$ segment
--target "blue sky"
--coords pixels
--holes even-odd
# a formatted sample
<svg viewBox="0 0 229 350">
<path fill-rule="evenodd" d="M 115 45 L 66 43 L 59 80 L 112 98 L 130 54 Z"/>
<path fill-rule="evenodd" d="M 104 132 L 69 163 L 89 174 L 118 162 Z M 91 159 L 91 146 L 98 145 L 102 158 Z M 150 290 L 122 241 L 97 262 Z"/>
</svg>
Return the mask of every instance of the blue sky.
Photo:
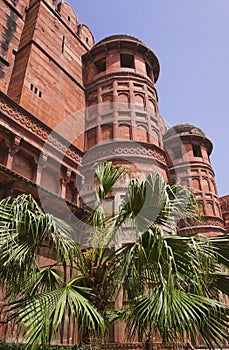
<svg viewBox="0 0 229 350">
<path fill-rule="evenodd" d="M 78 15 L 79 22 L 87 24 L 93 32 L 96 41 L 113 34 L 129 34 L 137 37 L 147 44 L 158 57 L 161 68 L 160 76 L 156 86 L 158 92 L 160 113 L 169 125 L 188 122 L 201 128 L 214 145 L 214 149 L 211 158 L 212 164 L 215 171 L 219 195 L 229 194 L 228 176 L 229 172 L 229 116 L 229 0 L 128 0 L 69 0 Z"/>
</svg>

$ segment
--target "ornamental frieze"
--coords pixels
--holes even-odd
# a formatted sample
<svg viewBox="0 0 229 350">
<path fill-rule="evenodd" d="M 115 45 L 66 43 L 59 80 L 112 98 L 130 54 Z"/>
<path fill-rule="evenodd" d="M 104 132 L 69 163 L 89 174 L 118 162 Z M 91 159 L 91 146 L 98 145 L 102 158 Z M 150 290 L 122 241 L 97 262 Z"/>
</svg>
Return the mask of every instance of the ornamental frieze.
<svg viewBox="0 0 229 350">
<path fill-rule="evenodd" d="M 51 130 L 46 130 L 42 125 L 38 123 L 29 116 L 22 113 L 8 103 L 2 98 L 0 98 L 0 109 L 3 113 L 3 114 L 8 116 L 9 118 L 14 120 L 25 128 L 29 131 L 43 140 L 65 155 L 73 160 L 73 161 L 80 162 L 82 157 L 77 151 L 70 148 L 61 140 L 55 135 L 51 134 Z"/>
<path fill-rule="evenodd" d="M 86 163 L 92 162 L 96 160 L 104 158 L 108 158 L 116 155 L 128 157 L 128 156 L 132 157 L 136 156 L 141 157 L 143 156 L 152 158 L 156 160 L 166 166 L 166 159 L 164 154 L 157 148 L 155 146 L 151 148 L 152 147 L 143 146 L 139 143 L 130 141 L 129 145 L 125 142 L 121 143 L 117 141 L 113 141 L 115 142 L 109 143 L 101 144 L 89 150 L 84 156 L 83 162 Z M 95 156 L 96 152 L 98 156 Z"/>
</svg>

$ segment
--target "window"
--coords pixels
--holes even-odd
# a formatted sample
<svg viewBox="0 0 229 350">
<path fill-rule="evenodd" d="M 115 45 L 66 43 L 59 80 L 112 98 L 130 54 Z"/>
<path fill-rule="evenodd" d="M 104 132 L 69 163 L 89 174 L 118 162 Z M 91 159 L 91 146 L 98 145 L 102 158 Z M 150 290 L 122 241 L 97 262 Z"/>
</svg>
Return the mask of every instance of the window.
<svg viewBox="0 0 229 350">
<path fill-rule="evenodd" d="M 106 71 L 106 59 L 105 57 L 95 62 L 94 63 L 96 70 L 96 74 L 98 74 L 102 72 Z"/>
<path fill-rule="evenodd" d="M 71 19 L 69 15 L 68 17 L 68 21 L 72 20 Z"/>
<path fill-rule="evenodd" d="M 135 68 L 134 63 L 134 56 L 130 54 L 121 54 L 120 57 L 121 67 L 131 68 Z"/>
<path fill-rule="evenodd" d="M 62 53 L 64 53 L 65 43 L 65 36 L 63 36 L 62 41 Z"/>
<path fill-rule="evenodd" d="M 182 158 L 182 153 L 181 146 L 177 146 L 177 147 L 172 148 L 173 156 L 174 159 L 178 159 Z"/>
<path fill-rule="evenodd" d="M 39 98 L 42 98 L 42 91 L 38 90 L 38 88 L 31 83 L 30 86 L 30 91 L 31 91 L 35 94 L 39 96 Z"/>
<path fill-rule="evenodd" d="M 194 144 L 192 145 L 193 153 L 194 157 L 202 157 L 202 154 L 200 145 Z"/>
</svg>

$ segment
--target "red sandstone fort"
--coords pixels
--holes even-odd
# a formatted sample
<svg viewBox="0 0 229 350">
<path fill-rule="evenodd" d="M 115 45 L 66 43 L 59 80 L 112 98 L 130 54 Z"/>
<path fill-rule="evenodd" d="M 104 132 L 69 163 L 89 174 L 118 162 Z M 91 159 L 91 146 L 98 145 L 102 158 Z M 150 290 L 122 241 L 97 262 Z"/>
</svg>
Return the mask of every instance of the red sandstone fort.
<svg viewBox="0 0 229 350">
<path fill-rule="evenodd" d="M 116 163 L 127 164 L 139 177 L 157 169 L 168 181 L 174 178 L 193 189 L 200 203 L 203 219 L 196 227 L 181 227 L 180 231 L 185 234 L 196 232 L 207 236 L 228 233 L 229 225 L 229 196 L 218 197 L 213 171 L 209 157 L 212 151 L 212 143 L 199 128 L 189 124 L 181 124 L 170 128 L 166 125 L 159 113 L 157 92 L 155 87 L 160 69 L 158 60 L 154 53 L 140 40 L 128 35 L 114 35 L 106 38 L 95 44 L 93 35 L 86 25 L 78 23 L 77 15 L 71 6 L 65 1 L 59 3 L 55 0 L 2 0 L 0 12 L 0 161 L 0 199 L 10 195 L 15 196 L 22 193 L 30 193 L 38 200 L 40 199 L 61 214 L 61 208 L 67 205 L 79 218 L 83 210 L 84 201 L 81 195 L 81 191 L 90 193 L 90 172 L 86 171 L 96 162 L 109 159 Z"/>
</svg>

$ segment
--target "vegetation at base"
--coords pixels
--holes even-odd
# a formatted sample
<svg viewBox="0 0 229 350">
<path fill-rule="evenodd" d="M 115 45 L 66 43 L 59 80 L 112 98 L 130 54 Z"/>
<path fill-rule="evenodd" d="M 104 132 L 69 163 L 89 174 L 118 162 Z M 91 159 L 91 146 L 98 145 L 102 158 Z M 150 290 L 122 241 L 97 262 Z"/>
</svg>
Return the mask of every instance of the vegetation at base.
<svg viewBox="0 0 229 350">
<path fill-rule="evenodd" d="M 85 349 L 77 345 L 71 345 L 73 346 L 67 345 L 56 345 L 44 347 L 45 346 L 39 346 L 39 345 L 35 348 L 38 350 L 83 350 Z M 0 350 L 25 350 L 26 348 L 26 344 L 13 343 L 9 343 L 0 341 Z"/>
<path fill-rule="evenodd" d="M 3 315 L 9 324 L 9 329 L 16 324 L 19 336 L 27 340 L 26 349 L 36 350 L 41 343 L 45 347 L 63 336 L 63 331 L 74 339 L 74 330 L 79 330 L 82 344 L 99 345 L 110 324 L 124 319 L 128 340 L 137 335 L 139 339 L 151 341 L 155 335 L 160 335 L 163 342 L 180 342 L 200 336 L 209 348 L 221 347 L 225 339 L 229 338 L 228 326 L 229 316 L 229 309 L 222 296 L 229 295 L 229 235 L 207 238 L 201 236 L 183 237 L 177 235 L 177 224 L 187 219 L 198 220 L 198 207 L 195 199 L 188 189 L 178 184 L 168 184 L 158 172 L 150 174 L 142 181 L 130 178 L 127 185 L 127 190 L 117 212 L 107 213 L 107 201 L 115 192 L 115 187 L 121 178 L 129 176 L 126 169 L 108 162 L 99 165 L 95 171 L 95 202 L 92 210 L 88 211 L 85 221 L 89 234 L 88 248 L 81 249 L 74 239 L 75 228 L 48 213 L 44 213 L 34 199 L 29 195 L 21 195 L 15 198 L 5 198 L 0 203 L 0 283 L 5 295 L 7 303 L 3 309 Z M 42 263 L 39 254 L 44 249 L 49 251 L 54 258 Z M 118 298 L 124 301 L 123 306 L 115 310 L 114 301 Z M 129 244 L 120 246 L 120 240 L 129 233 Z"/>
</svg>

